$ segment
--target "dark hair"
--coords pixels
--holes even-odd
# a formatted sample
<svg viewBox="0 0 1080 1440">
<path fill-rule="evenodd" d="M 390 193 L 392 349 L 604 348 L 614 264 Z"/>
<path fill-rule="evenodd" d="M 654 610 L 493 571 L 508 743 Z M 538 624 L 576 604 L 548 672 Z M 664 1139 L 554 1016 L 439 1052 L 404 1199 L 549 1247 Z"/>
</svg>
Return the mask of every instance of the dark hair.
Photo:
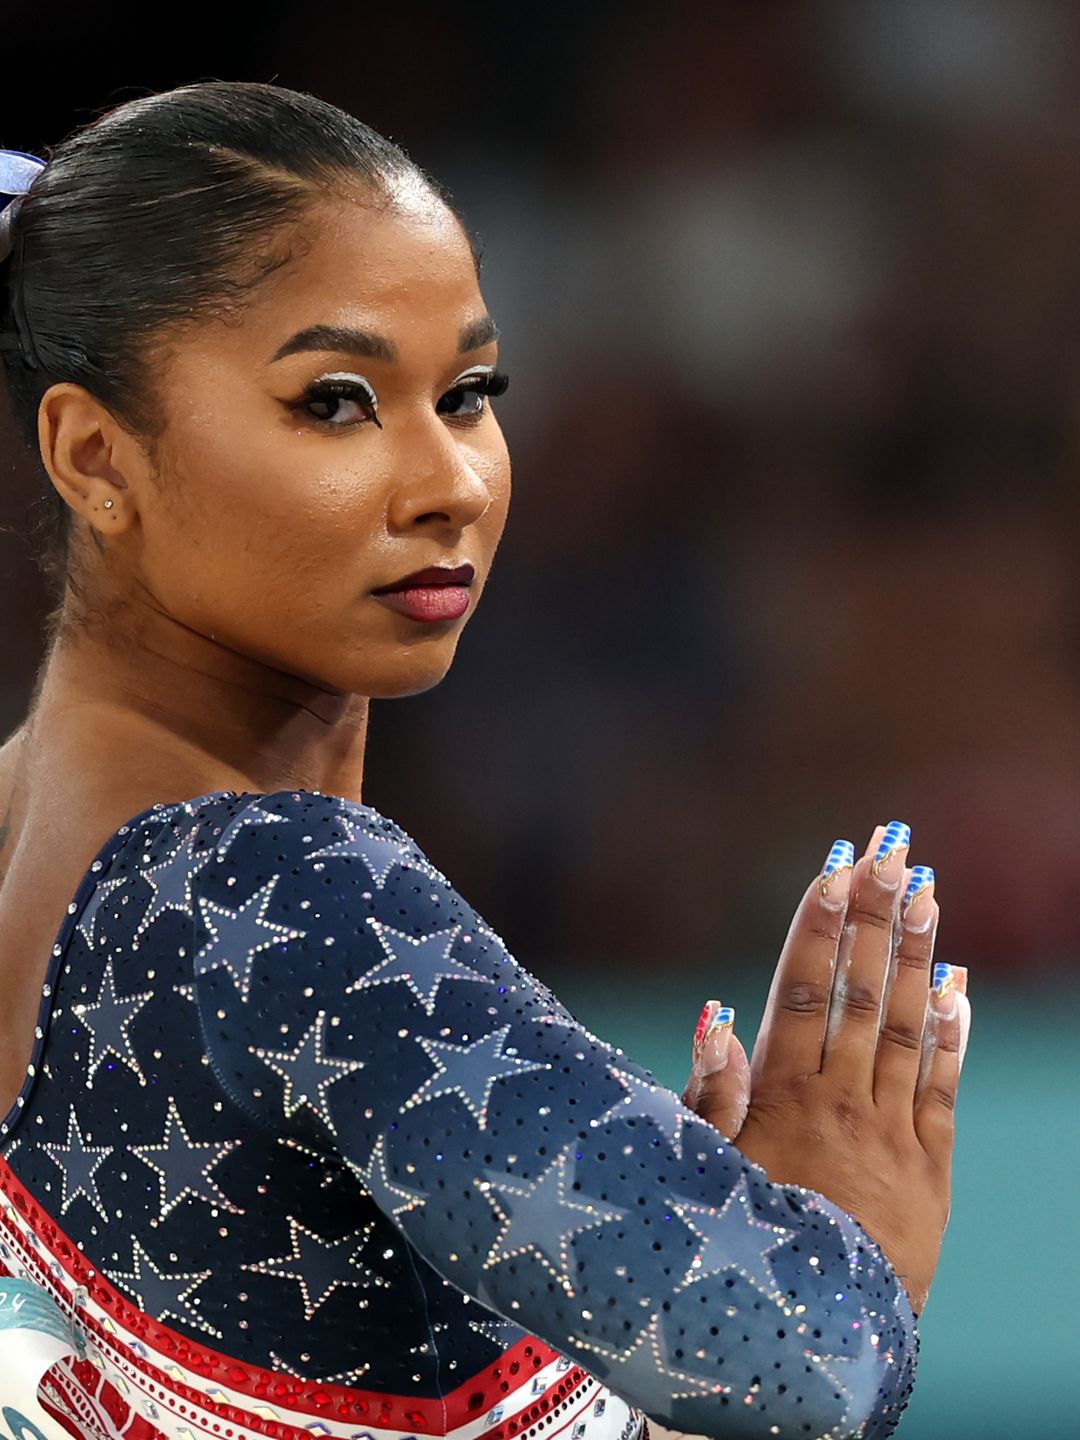
<svg viewBox="0 0 1080 1440">
<path fill-rule="evenodd" d="M 50 385 L 67 380 L 86 386 L 124 426 L 151 444 L 162 428 L 162 408 L 152 389 L 150 356 L 170 325 L 238 308 L 256 285 L 288 259 L 269 243 L 331 183 L 360 180 L 375 199 L 386 195 L 394 178 L 415 175 L 453 210 L 447 195 L 400 147 L 352 116 L 311 95 L 263 83 L 206 81 L 127 101 L 99 116 L 55 148 L 20 205 L 12 227 L 13 255 L 0 269 L 0 331 L 9 337 L 3 356 L 15 418 L 30 448 L 37 450 L 37 411 Z M 67 580 L 72 511 L 45 476 L 43 521 L 29 536 L 46 577 L 61 593 L 49 623 L 50 638 L 59 622 Z"/>
</svg>

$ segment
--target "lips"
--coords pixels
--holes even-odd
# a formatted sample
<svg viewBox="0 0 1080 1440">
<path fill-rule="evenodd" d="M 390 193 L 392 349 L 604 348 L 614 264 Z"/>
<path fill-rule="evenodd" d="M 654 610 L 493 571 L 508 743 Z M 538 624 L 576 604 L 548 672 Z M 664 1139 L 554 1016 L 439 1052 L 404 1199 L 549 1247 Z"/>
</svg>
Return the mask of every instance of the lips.
<svg viewBox="0 0 1080 1440">
<path fill-rule="evenodd" d="M 451 585 L 470 585 L 475 573 L 474 567 L 468 563 L 454 568 L 435 566 L 416 571 L 390 584 L 374 589 L 371 593 L 378 595 L 424 586 Z"/>
</svg>

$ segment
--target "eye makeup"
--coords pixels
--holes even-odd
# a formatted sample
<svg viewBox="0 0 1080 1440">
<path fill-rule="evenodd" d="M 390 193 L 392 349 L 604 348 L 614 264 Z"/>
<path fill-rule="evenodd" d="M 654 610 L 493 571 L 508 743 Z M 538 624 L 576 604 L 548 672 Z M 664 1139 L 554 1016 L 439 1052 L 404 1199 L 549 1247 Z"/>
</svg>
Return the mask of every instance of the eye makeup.
<svg viewBox="0 0 1080 1440">
<path fill-rule="evenodd" d="M 367 410 L 369 419 L 382 429 L 378 416 L 378 398 L 373 388 L 365 378 L 353 372 L 330 372 L 315 379 L 307 387 L 296 408 L 304 410 L 315 423 L 325 428 L 340 429 L 350 428 L 350 422 L 336 422 L 328 416 L 313 414 L 309 407 L 316 405 L 335 405 L 340 402 L 351 401 Z"/>
<path fill-rule="evenodd" d="M 327 430 L 351 430 L 368 419 L 383 428 L 378 416 L 379 399 L 370 382 L 356 372 L 336 371 L 324 374 L 311 381 L 293 409 L 303 413 L 317 427 Z M 488 413 L 486 398 L 504 394 L 509 384 L 509 376 L 492 365 L 472 366 L 454 380 L 441 397 L 436 408 L 438 413 L 460 425 L 476 424 Z M 365 413 L 360 420 L 339 420 L 340 405 L 348 402 L 359 405 Z M 478 408 L 468 410 L 453 407 L 474 395 Z M 313 407 L 321 407 L 333 413 L 316 413 Z"/>
</svg>

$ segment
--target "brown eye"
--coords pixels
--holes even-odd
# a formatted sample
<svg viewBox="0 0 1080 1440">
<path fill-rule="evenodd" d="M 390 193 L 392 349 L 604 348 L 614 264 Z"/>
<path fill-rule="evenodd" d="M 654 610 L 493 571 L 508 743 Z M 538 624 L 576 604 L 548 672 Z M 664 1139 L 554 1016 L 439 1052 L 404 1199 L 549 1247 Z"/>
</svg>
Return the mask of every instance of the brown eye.
<svg viewBox="0 0 1080 1440">
<path fill-rule="evenodd" d="M 439 412 L 462 417 L 478 417 L 483 413 L 484 403 L 482 394 L 471 387 L 458 387 L 447 392 L 439 404 Z"/>
<path fill-rule="evenodd" d="M 377 416 L 378 400 L 370 386 L 358 379 L 329 378 L 316 381 L 305 393 L 299 407 L 318 423 L 329 428 L 346 428 L 370 420 L 380 425 Z"/>
<path fill-rule="evenodd" d="M 469 421 L 479 420 L 488 409 L 484 397 L 502 395 L 509 387 L 509 375 L 503 372 L 493 371 L 479 375 L 451 388 L 440 400 L 437 409 L 438 413 Z"/>
</svg>

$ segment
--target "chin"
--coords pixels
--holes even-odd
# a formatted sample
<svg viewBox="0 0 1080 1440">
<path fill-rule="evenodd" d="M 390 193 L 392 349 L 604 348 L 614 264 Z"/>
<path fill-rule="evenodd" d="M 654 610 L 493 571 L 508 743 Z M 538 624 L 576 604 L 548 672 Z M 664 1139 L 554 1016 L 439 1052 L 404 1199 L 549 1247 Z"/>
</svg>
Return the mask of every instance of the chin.
<svg viewBox="0 0 1080 1440">
<path fill-rule="evenodd" d="M 456 649 L 456 640 L 453 648 L 445 649 L 434 646 L 426 646 L 426 653 L 419 653 L 415 650 L 407 651 L 400 656 L 400 663 L 389 662 L 384 668 L 365 667 L 363 674 L 357 675 L 353 691 L 372 699 L 403 698 L 424 693 L 438 685 L 450 670 Z"/>
</svg>

